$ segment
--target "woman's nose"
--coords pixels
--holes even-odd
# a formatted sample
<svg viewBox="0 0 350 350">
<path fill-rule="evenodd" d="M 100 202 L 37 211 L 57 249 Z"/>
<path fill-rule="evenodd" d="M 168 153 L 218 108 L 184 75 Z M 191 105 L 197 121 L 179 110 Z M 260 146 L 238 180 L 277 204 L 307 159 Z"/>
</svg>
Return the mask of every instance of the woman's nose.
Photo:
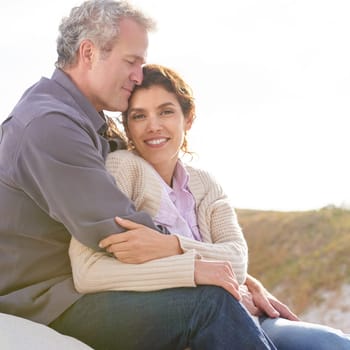
<svg viewBox="0 0 350 350">
<path fill-rule="evenodd" d="M 160 118 L 159 119 L 157 115 L 150 115 L 148 119 L 148 123 L 147 125 L 148 131 L 152 131 L 153 132 L 158 131 L 162 128 L 162 124 Z"/>
</svg>

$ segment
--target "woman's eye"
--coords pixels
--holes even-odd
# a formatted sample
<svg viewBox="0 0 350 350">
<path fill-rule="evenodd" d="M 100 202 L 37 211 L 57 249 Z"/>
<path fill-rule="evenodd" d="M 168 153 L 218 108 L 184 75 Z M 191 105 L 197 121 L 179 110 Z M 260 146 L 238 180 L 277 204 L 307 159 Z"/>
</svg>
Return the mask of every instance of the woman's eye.
<svg viewBox="0 0 350 350">
<path fill-rule="evenodd" d="M 134 120 L 139 120 L 144 118 L 145 117 L 144 114 L 135 114 L 130 117 Z"/>
<path fill-rule="evenodd" d="M 161 112 L 161 115 L 169 115 L 173 114 L 173 110 L 165 110 Z"/>
</svg>

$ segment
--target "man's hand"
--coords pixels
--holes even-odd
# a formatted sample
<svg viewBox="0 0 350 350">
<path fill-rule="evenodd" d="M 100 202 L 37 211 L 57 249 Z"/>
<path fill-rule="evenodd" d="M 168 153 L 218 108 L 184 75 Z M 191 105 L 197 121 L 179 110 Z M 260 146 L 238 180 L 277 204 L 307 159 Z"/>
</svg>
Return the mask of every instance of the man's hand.
<svg viewBox="0 0 350 350">
<path fill-rule="evenodd" d="M 244 306 L 245 306 L 251 315 L 255 316 L 259 316 L 263 314 L 263 312 L 259 309 L 258 309 L 254 303 L 252 295 L 249 291 L 246 285 L 240 285 L 239 290 L 242 297 L 242 302 Z"/>
<path fill-rule="evenodd" d="M 295 321 L 298 321 L 299 319 L 288 307 L 267 291 L 261 283 L 250 275 L 248 275 L 245 284 L 251 295 L 250 302 L 247 298 L 243 298 L 243 303 L 253 315 L 258 316 L 264 313 L 268 316 L 272 318 L 280 317 Z M 245 299 L 248 301 L 246 306 Z M 256 308 L 252 307 L 251 302 Z"/>
<path fill-rule="evenodd" d="M 232 266 L 230 262 L 222 261 L 215 261 L 195 260 L 195 281 L 197 285 L 213 285 L 221 287 L 227 291 L 235 298 L 240 301 L 241 300 L 241 296 L 239 292 L 239 285 L 233 271 Z"/>
<path fill-rule="evenodd" d="M 172 235 L 165 235 L 143 225 L 135 223 L 129 220 L 123 219 L 116 217 L 116 223 L 125 228 L 126 232 L 111 235 L 100 241 L 99 246 L 115 256 L 120 261 L 125 263 L 136 264 L 173 255 L 182 254 L 179 242 L 176 236 Z"/>
</svg>

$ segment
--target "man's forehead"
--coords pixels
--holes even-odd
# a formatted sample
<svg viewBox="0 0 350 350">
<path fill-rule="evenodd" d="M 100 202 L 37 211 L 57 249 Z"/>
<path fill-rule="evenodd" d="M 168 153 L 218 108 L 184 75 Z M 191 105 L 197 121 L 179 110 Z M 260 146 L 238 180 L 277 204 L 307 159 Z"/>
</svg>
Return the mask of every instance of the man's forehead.
<svg viewBox="0 0 350 350">
<path fill-rule="evenodd" d="M 147 56 L 148 40 L 148 34 L 145 28 L 138 23 L 130 19 L 123 19 L 120 24 L 120 30 L 118 38 L 116 42 L 116 46 L 118 46 L 125 57 L 140 61 L 145 62 Z"/>
</svg>

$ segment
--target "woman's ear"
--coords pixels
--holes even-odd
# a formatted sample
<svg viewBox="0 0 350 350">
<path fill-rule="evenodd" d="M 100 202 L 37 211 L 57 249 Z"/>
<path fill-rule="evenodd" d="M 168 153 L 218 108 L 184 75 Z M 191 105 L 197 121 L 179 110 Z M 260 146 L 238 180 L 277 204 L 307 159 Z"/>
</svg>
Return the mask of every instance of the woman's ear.
<svg viewBox="0 0 350 350">
<path fill-rule="evenodd" d="M 127 138 L 128 149 L 134 149 L 135 147 L 133 141 L 129 132 L 128 128 L 124 126 L 124 131 Z"/>
<path fill-rule="evenodd" d="M 185 117 L 185 131 L 189 131 L 191 129 L 193 122 L 195 118 L 194 114 L 192 113 L 190 113 L 186 119 Z"/>
</svg>

